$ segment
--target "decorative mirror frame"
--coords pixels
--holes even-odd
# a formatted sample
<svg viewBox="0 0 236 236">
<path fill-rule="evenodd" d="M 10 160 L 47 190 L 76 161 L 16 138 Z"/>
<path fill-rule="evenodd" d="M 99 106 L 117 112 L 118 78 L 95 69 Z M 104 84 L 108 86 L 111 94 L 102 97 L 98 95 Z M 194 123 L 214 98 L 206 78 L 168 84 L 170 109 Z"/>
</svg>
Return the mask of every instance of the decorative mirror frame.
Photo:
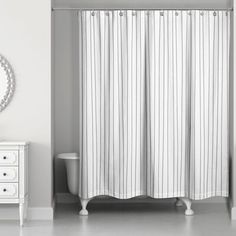
<svg viewBox="0 0 236 236">
<path fill-rule="evenodd" d="M 15 87 L 15 78 L 13 70 L 10 64 L 7 60 L 6 58 L 1 55 L 0 56 L 0 68 L 1 66 L 4 70 L 7 76 L 7 88 L 6 92 L 4 96 L 0 101 L 0 112 L 4 110 L 11 100 L 14 93 Z"/>
</svg>

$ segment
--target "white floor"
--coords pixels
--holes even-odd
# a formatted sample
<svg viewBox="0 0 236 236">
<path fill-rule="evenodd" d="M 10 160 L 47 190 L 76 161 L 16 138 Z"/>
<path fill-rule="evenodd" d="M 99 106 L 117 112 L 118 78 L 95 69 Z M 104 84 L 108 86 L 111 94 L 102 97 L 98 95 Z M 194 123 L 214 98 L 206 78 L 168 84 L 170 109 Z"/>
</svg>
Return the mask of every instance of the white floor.
<svg viewBox="0 0 236 236">
<path fill-rule="evenodd" d="M 195 211 L 195 216 L 189 217 L 184 216 L 184 208 L 176 208 L 173 204 L 159 203 L 100 203 L 90 203 L 89 207 L 90 215 L 87 217 L 78 216 L 79 204 L 59 204 L 56 209 L 54 221 L 34 221 L 26 222 L 25 226 L 21 229 L 16 221 L 0 221 L 0 235 L 15 236 L 78 236 L 129 236 L 153 236 L 151 235 L 166 236 L 178 235 L 185 236 L 231 236 L 236 236 L 236 221 L 231 221 L 228 214 L 225 204 L 209 203 L 194 203 L 193 207 Z"/>
</svg>

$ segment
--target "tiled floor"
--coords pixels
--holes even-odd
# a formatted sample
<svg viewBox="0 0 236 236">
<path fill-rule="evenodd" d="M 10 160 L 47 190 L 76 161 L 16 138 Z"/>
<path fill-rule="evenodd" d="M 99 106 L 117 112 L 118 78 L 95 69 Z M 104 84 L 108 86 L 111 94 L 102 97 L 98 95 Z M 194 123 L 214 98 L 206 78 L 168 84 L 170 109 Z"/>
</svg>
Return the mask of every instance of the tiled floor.
<svg viewBox="0 0 236 236">
<path fill-rule="evenodd" d="M 201 236 L 236 236 L 236 221 L 231 221 L 228 214 L 225 204 L 209 203 L 198 203 L 192 204 L 196 214 L 191 217 L 184 216 L 184 208 L 176 208 L 173 204 L 159 203 L 101 203 L 90 203 L 89 207 L 90 215 L 87 217 L 78 216 L 79 204 L 61 204 L 57 206 L 55 213 L 55 217 L 54 221 L 34 221 L 26 222 L 25 226 L 21 229 L 16 221 L 0 221 L 0 236 L 75 236 L 127 236 L 173 236 Z"/>
</svg>

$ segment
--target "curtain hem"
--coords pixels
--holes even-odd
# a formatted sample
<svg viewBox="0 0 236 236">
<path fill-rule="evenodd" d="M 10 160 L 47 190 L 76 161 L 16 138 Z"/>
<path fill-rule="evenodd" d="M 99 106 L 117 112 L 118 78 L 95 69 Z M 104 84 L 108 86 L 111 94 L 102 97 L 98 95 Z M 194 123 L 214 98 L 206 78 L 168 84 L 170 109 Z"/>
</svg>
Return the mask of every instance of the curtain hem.
<svg viewBox="0 0 236 236">
<path fill-rule="evenodd" d="M 110 192 L 101 191 L 101 193 L 100 194 L 88 193 L 89 194 L 85 197 L 81 195 L 78 196 L 81 198 L 88 199 L 100 196 L 107 196 L 125 200 L 125 199 L 129 199 L 142 196 L 150 197 L 156 199 L 162 199 L 171 198 L 184 197 L 188 198 L 192 200 L 201 200 L 214 197 L 228 197 L 229 195 L 230 194 L 226 191 L 214 192 L 210 192 L 205 194 L 193 195 L 189 197 L 189 195 L 185 192 L 168 193 L 160 194 L 148 194 L 144 192 L 138 192 L 127 194 L 112 193 Z"/>
</svg>

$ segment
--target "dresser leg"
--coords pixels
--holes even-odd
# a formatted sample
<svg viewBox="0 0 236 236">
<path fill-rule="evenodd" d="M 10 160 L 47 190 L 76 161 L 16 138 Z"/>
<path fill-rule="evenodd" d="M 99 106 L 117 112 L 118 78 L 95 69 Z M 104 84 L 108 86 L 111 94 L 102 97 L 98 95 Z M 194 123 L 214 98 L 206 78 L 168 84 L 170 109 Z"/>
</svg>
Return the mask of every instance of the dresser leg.
<svg viewBox="0 0 236 236">
<path fill-rule="evenodd" d="M 24 203 L 20 203 L 19 206 L 19 214 L 20 222 L 20 226 L 23 226 L 24 216 Z"/>
</svg>

